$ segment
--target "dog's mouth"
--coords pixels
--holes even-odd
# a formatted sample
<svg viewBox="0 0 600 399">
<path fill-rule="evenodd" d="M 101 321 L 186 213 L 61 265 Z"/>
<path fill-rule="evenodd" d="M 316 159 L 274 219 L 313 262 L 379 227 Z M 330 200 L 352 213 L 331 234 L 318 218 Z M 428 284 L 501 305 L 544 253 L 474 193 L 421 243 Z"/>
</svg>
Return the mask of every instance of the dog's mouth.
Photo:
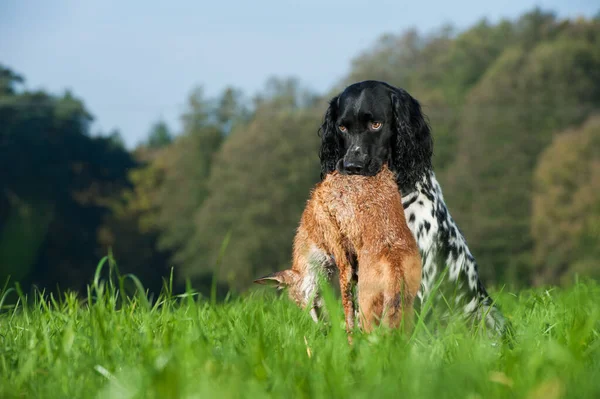
<svg viewBox="0 0 600 399">
<path fill-rule="evenodd" d="M 383 163 L 377 162 L 374 160 L 367 160 L 365 164 L 358 167 L 353 163 L 351 168 L 346 167 L 344 163 L 344 159 L 340 159 L 336 165 L 336 169 L 340 174 L 347 175 L 373 176 L 377 175 L 381 170 L 383 166 Z"/>
</svg>

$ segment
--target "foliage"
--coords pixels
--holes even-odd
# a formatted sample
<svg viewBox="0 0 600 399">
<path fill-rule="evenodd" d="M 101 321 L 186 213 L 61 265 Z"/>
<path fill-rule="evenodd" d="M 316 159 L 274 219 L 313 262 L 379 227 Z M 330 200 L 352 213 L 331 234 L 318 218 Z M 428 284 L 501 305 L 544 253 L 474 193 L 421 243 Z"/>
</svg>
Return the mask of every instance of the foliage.
<svg viewBox="0 0 600 399">
<path fill-rule="evenodd" d="M 354 59 L 348 72 L 331 91 L 322 96 L 304 88 L 296 78 L 269 78 L 263 90 L 248 99 L 240 90 L 228 86 L 216 98 L 207 98 L 201 87 L 191 91 L 181 119 L 183 129 L 175 133 L 160 118 L 151 127 L 147 139 L 131 152 L 126 151 L 119 131 L 93 137 L 88 133 L 92 118 L 82 101 L 67 93 L 60 95 L 25 90 L 23 76 L 0 66 L 0 255 L 5 261 L 0 272 L 29 286 L 82 288 L 92 272 L 95 260 L 111 249 L 124 268 L 141 276 L 156 293 L 162 276 L 174 266 L 178 285 L 189 279 L 205 293 L 212 287 L 213 272 L 218 283 L 237 292 L 249 287 L 254 276 L 285 267 L 290 259 L 292 238 L 310 188 L 318 180 L 317 131 L 330 97 L 348 83 L 375 78 L 405 88 L 420 101 L 434 131 L 434 167 L 454 219 L 459 223 L 480 266 L 483 283 L 520 285 L 568 282 L 574 272 L 597 277 L 598 227 L 594 218 L 600 201 L 593 193 L 595 183 L 576 174 L 579 169 L 593 171 L 595 163 L 583 150 L 558 149 L 566 143 L 581 147 L 583 140 L 554 137 L 588 137 L 590 144 L 598 133 L 591 118 L 600 109 L 600 18 L 559 20 L 554 13 L 536 8 L 514 20 L 480 21 L 462 32 L 448 25 L 426 36 L 416 30 L 385 35 Z M 584 129 L 578 134 L 562 134 L 568 129 Z M 567 201 L 564 196 L 573 189 L 577 193 Z M 220 256 L 225 241 L 228 249 Z"/>
<path fill-rule="evenodd" d="M 153 125 L 149 134 L 148 137 L 146 146 L 151 149 L 155 149 L 160 148 L 167 146 L 173 142 L 173 137 L 167 124 L 162 119 Z"/>
<path fill-rule="evenodd" d="M 252 121 L 242 129 L 234 130 L 217 155 L 207 187 L 210 194 L 194 216 L 195 234 L 191 239 L 183 272 L 185 276 L 200 278 L 212 275 L 223 239 L 231 232 L 231 239 L 218 274 L 221 281 L 225 281 L 234 289 L 245 288 L 254 276 L 289 263 L 291 259 L 291 246 L 295 230 L 310 189 L 319 179 L 318 140 L 314 127 L 318 126 L 319 120 L 314 112 L 276 109 L 266 104 L 256 112 Z"/>
<path fill-rule="evenodd" d="M 136 164 L 128 152 L 115 141 L 115 136 L 103 137 L 90 137 L 88 130 L 92 118 L 81 101 L 68 92 L 61 96 L 53 96 L 46 93 L 19 90 L 17 85 L 24 80 L 6 68 L 0 67 L 3 88 L 0 92 L 0 187 L 0 252 L 2 280 L 8 275 L 25 283 L 33 283 L 53 287 L 59 282 L 65 286 L 81 288 L 90 275 L 99 255 L 95 232 L 109 210 L 107 204 L 110 198 L 128 183 L 124 171 Z"/>
<path fill-rule="evenodd" d="M 123 271 L 131 272 L 143 279 L 151 292 L 157 293 L 161 290 L 162 278 L 168 273 L 169 260 L 173 253 L 167 250 L 161 250 L 158 246 L 158 239 L 161 231 L 156 222 L 159 207 L 156 200 L 157 193 L 164 179 L 165 169 L 163 160 L 165 151 L 163 147 L 148 146 L 138 148 L 134 153 L 138 166 L 129 170 L 127 175 L 131 185 L 112 198 L 109 204 L 110 210 L 97 234 L 99 244 L 106 251 L 110 249 L 123 266 Z"/>
<path fill-rule="evenodd" d="M 531 222 L 532 234 L 535 241 L 534 259 L 537 270 L 535 274 L 537 281 L 558 281 L 565 278 L 572 272 L 579 272 L 599 278 L 600 274 L 597 266 L 600 225 L 600 116 L 594 116 L 578 129 L 570 130 L 555 137 L 551 145 L 544 150 L 535 169 L 535 177 L 532 218 Z"/>
<path fill-rule="evenodd" d="M 581 23 L 566 27 L 554 40 L 541 43 L 528 50 L 523 46 L 510 47 L 499 57 L 469 94 L 460 127 L 457 131 L 459 143 L 456 162 L 450 172 L 454 180 L 451 193 L 461 193 L 457 201 L 449 201 L 455 205 L 454 212 L 468 237 L 478 237 L 470 243 L 483 268 L 486 277 L 502 281 L 509 280 L 527 282 L 531 272 L 531 252 L 533 244 L 529 226 L 532 196 L 532 174 L 538 156 L 551 141 L 554 134 L 571 125 L 580 123 L 594 110 L 600 108 L 600 51 L 596 45 L 599 29 L 595 24 Z"/>
<path fill-rule="evenodd" d="M 222 96 L 216 109 L 212 109 L 209 100 L 205 99 L 201 88 L 196 88 L 190 95 L 186 112 L 182 116 L 183 132 L 161 157 L 164 167 L 164 177 L 156 193 L 157 209 L 155 222 L 160 229 L 159 248 L 174 252 L 172 262 L 177 265 L 181 265 L 185 258 L 184 251 L 195 231 L 193 216 L 208 195 L 207 180 L 211 172 L 214 155 L 221 146 L 225 137 L 241 116 L 243 109 L 238 103 L 238 96 L 234 90 L 228 88 Z"/>
</svg>

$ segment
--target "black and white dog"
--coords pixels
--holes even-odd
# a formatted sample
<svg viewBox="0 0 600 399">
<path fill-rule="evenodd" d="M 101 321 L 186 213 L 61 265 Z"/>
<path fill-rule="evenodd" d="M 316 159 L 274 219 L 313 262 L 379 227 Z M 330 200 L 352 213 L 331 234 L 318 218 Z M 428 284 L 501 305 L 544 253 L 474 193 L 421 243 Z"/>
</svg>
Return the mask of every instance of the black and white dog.
<svg viewBox="0 0 600 399">
<path fill-rule="evenodd" d="M 453 304 L 461 307 L 464 314 L 477 321 L 485 320 L 486 327 L 503 335 L 507 324 L 499 309 L 495 306 L 479 278 L 477 264 L 468 247 L 466 240 L 451 216 L 445 204 L 440 185 L 435 176 L 432 166 L 433 143 L 430 128 L 421 110 L 420 104 L 404 90 L 379 81 L 365 81 L 351 85 L 331 100 L 319 132 L 321 143 L 319 154 L 321 162 L 321 178 L 336 169 L 342 173 L 368 175 L 376 174 L 384 162 L 396 173 L 408 224 L 417 241 L 423 261 L 423 276 L 421 288 L 418 294 L 421 304 L 429 297 L 437 277 L 445 275 L 442 285 L 451 286 L 454 293 Z"/>
</svg>

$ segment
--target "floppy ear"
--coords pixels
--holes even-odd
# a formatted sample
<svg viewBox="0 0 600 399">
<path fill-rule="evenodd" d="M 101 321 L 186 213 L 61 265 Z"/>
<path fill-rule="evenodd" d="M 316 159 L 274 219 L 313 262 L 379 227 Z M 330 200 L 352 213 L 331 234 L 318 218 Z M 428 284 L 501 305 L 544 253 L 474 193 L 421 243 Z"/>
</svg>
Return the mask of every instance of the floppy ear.
<svg viewBox="0 0 600 399">
<path fill-rule="evenodd" d="M 266 285 L 275 287 L 280 290 L 290 285 L 294 282 L 297 273 L 289 269 L 288 270 L 279 271 L 255 280 L 254 279 L 254 283 Z"/>
<path fill-rule="evenodd" d="M 416 181 L 431 168 L 431 160 L 433 153 L 433 142 L 430 128 L 421 109 L 419 102 L 402 89 L 397 89 L 392 92 L 391 97 L 394 119 L 394 136 L 392 142 L 391 164 L 394 170 L 398 175 L 398 182 L 402 190 L 412 189 Z"/>
<path fill-rule="evenodd" d="M 319 156 L 321 163 L 321 179 L 325 178 L 325 175 L 335 170 L 337 163 L 341 156 L 341 139 L 337 131 L 336 122 L 338 114 L 338 96 L 337 96 L 330 100 L 328 108 L 324 116 L 324 119 L 318 133 L 321 138 L 321 145 L 319 151 Z"/>
</svg>

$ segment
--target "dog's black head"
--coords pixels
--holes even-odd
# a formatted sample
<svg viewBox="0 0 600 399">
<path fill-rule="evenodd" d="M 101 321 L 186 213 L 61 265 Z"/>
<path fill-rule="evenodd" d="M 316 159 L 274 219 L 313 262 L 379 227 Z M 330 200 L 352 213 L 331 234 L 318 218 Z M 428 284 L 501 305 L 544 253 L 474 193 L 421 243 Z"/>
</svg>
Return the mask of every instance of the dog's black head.
<svg viewBox="0 0 600 399">
<path fill-rule="evenodd" d="M 398 182 L 403 191 L 412 190 L 416 181 L 431 168 L 432 149 L 433 145 L 429 127 L 421 111 L 420 104 L 405 91 L 382 82 L 374 81 L 364 81 L 349 86 L 340 94 L 332 99 L 319 132 L 322 140 L 319 154 L 321 161 L 321 178 L 335 170 L 345 174 L 373 175 L 378 173 L 383 164 L 387 162 L 390 168 L 398 174 Z"/>
</svg>

